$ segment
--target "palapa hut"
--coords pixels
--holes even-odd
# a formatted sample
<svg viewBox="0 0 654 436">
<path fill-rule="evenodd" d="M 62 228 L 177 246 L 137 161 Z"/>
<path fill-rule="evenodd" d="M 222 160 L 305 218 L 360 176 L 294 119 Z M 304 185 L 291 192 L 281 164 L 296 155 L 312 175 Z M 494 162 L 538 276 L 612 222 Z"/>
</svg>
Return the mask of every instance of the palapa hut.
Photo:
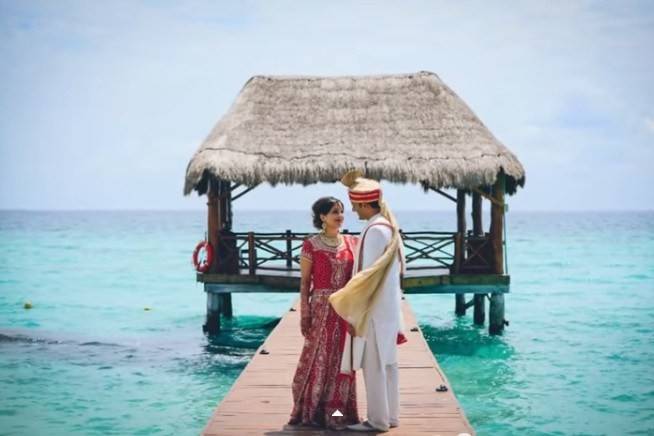
<svg viewBox="0 0 654 436">
<path fill-rule="evenodd" d="M 505 325 L 503 295 L 508 290 L 509 278 L 504 269 L 504 193 L 513 194 L 526 181 L 524 168 L 513 153 L 499 142 L 463 101 L 433 72 L 420 72 L 415 74 L 350 77 L 279 77 L 255 76 L 246 83 L 228 113 L 219 121 L 191 159 L 187 167 L 184 194 L 194 191 L 208 196 L 208 239 L 217 253 L 207 272 L 198 274 L 197 279 L 204 283 L 208 296 L 208 317 L 205 330 L 211 332 L 219 328 L 219 313 L 231 316 L 231 292 L 278 289 L 297 292 L 299 288 L 299 246 L 306 235 L 289 230 L 275 234 L 232 233 L 232 202 L 262 182 L 305 185 L 319 182 L 336 182 L 347 170 L 362 169 L 368 177 L 395 182 L 419 184 L 452 200 L 457 207 L 457 232 L 412 232 L 403 230 L 409 271 L 404 279 L 405 292 L 428 293 L 455 293 L 457 314 L 464 314 L 467 307 L 475 305 L 475 323 L 484 323 L 484 297 L 490 295 L 490 333 L 500 333 Z M 492 204 L 490 229 L 485 233 L 482 224 L 482 201 L 485 197 Z M 472 197 L 472 229 L 467 231 L 465 211 L 467 195 Z M 444 188 L 457 189 L 456 197 L 445 192 Z M 471 301 L 465 302 L 465 292 L 475 294 Z"/>
</svg>

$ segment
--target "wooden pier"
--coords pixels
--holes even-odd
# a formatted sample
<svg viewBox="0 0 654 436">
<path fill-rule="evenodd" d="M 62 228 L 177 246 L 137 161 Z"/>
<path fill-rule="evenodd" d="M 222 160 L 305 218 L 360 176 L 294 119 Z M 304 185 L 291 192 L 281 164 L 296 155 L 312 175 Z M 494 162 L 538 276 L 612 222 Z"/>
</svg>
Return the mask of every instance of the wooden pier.
<svg viewBox="0 0 654 436">
<path fill-rule="evenodd" d="M 198 282 L 202 282 L 207 298 L 206 320 L 202 330 L 209 335 L 219 333 L 221 317 L 232 317 L 232 292 L 299 292 L 299 251 L 307 233 L 290 230 L 273 232 L 237 231 L 233 221 L 233 203 L 260 185 L 331 183 L 340 180 L 346 170 L 359 169 L 367 178 L 420 185 L 426 193 L 435 193 L 457 208 L 451 231 L 400 229 L 404 245 L 407 270 L 402 286 L 405 293 L 454 293 L 454 313 L 462 317 L 468 308 L 474 307 L 474 324 L 483 325 L 487 318 L 489 335 L 500 334 L 509 323 L 505 318 L 504 295 L 509 292 L 505 213 L 509 209 L 504 197 L 515 194 L 525 184 L 525 170 L 515 155 L 494 136 L 472 110 L 435 73 L 423 71 L 412 74 L 338 77 L 302 76 L 255 76 L 248 80 L 229 111 L 219 120 L 188 163 L 183 194 L 207 195 L 207 225 L 205 237 L 194 253 Z M 293 434 L 284 424 L 291 409 L 291 380 L 302 345 L 297 311 L 286 314 L 244 371 L 205 429 L 205 434 Z M 473 434 L 452 392 L 434 392 L 436 386 L 447 381 L 419 331 L 410 333 L 410 342 L 400 347 L 402 410 L 402 426 L 391 434 Z M 415 326 L 415 319 L 405 303 L 406 319 Z M 469 201 L 472 226 L 468 227 L 466 207 Z M 363 383 L 359 383 L 360 401 L 364 400 Z M 206 256 L 198 256 L 200 247 L 206 247 Z M 365 417 L 365 405 L 362 401 L 360 411 Z M 485 199 L 489 208 L 484 214 Z"/>
<path fill-rule="evenodd" d="M 308 427 L 287 426 L 292 408 L 291 384 L 303 343 L 300 328 L 299 312 L 296 305 L 284 316 L 255 354 L 213 414 L 203 431 L 203 435 L 303 435 L 342 434 L 351 435 L 363 433 L 343 431 L 338 432 Z M 403 306 L 408 342 L 399 347 L 400 411 L 400 427 L 389 430 L 388 435 L 422 435 L 459 436 L 475 434 L 456 398 L 451 386 L 422 335 L 410 306 L 405 300 Z M 365 386 L 361 371 L 357 371 L 357 392 L 359 415 L 363 420 L 366 416 L 366 401 Z M 437 392 L 436 388 L 442 384 L 449 389 L 445 392 Z"/>
</svg>

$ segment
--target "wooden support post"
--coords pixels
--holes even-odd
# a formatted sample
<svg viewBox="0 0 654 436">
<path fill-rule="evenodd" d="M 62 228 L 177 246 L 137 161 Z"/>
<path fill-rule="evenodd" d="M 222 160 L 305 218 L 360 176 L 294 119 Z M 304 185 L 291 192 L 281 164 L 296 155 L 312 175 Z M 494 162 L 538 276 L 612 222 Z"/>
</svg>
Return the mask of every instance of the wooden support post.
<svg viewBox="0 0 654 436">
<path fill-rule="evenodd" d="M 493 196 L 496 201 L 492 202 L 491 211 L 491 216 L 490 235 L 493 252 L 494 272 L 497 274 L 504 274 L 503 257 L 503 230 L 504 208 L 504 191 L 505 175 L 501 170 L 493 187 Z"/>
<path fill-rule="evenodd" d="M 482 211 L 482 199 L 481 195 L 477 192 L 473 192 L 472 197 L 472 210 L 471 214 L 473 225 L 473 235 L 478 236 L 483 236 L 484 232 L 483 228 Z"/>
<path fill-rule="evenodd" d="M 466 195 L 464 190 L 459 189 L 457 192 L 457 237 L 455 241 L 455 273 L 459 273 L 464 260 L 465 252 L 466 221 L 465 210 Z"/>
<path fill-rule="evenodd" d="M 208 199 L 207 204 L 208 208 L 207 231 L 207 239 L 214 249 L 214 253 L 218 250 L 219 238 L 219 233 L 221 226 L 220 222 L 219 203 L 219 199 L 220 195 L 219 190 L 219 181 L 212 179 L 208 182 L 209 184 L 207 195 Z M 218 263 L 218 256 L 214 256 L 213 260 L 207 272 L 212 273 L 216 272 Z"/>
<path fill-rule="evenodd" d="M 455 258 L 454 262 L 455 268 L 454 273 L 458 274 L 460 271 L 463 264 L 465 248 L 465 240 L 466 226 L 465 207 L 466 195 L 464 190 L 460 189 L 457 192 L 457 234 L 455 238 Z M 466 311 L 465 294 L 455 294 L 455 313 L 457 316 L 461 316 L 465 315 Z"/>
<path fill-rule="evenodd" d="M 463 236 L 459 233 L 454 233 L 454 249 L 455 251 L 454 256 L 453 263 L 450 269 L 450 274 L 456 274 L 460 272 L 463 260 L 463 256 L 458 254 L 463 252 Z"/>
<path fill-rule="evenodd" d="M 486 294 L 474 294 L 474 313 L 473 317 L 474 321 L 474 324 L 479 325 L 483 325 L 485 322 L 485 302 Z"/>
<path fill-rule="evenodd" d="M 466 309 L 465 294 L 455 294 L 455 314 L 458 316 L 464 316 L 466 313 Z"/>
<path fill-rule="evenodd" d="M 504 274 L 503 249 L 503 234 L 505 175 L 503 171 L 500 171 L 494 184 L 492 192 L 494 200 L 491 207 L 491 217 L 490 236 L 492 245 L 494 270 L 495 274 Z M 493 335 L 502 333 L 505 323 L 504 316 L 505 310 L 503 293 L 492 293 L 489 306 L 489 333 Z"/>
<path fill-rule="evenodd" d="M 219 180 L 219 185 L 220 199 L 219 203 L 220 223 L 221 224 L 220 231 L 231 231 L 232 227 L 232 220 L 233 216 L 232 211 L 232 198 L 231 183 L 223 180 Z"/>
<path fill-rule="evenodd" d="M 459 189 L 457 192 L 457 231 L 465 233 L 466 229 L 466 218 L 465 213 L 466 203 L 465 205 L 466 199 L 466 195 L 464 190 Z"/>
<path fill-rule="evenodd" d="M 232 293 L 222 293 L 218 294 L 220 299 L 220 311 L 223 316 L 227 318 L 233 318 L 232 297 Z"/>
<path fill-rule="evenodd" d="M 255 243 L 254 234 L 253 232 L 248 232 L 248 257 L 249 275 L 253 276 L 256 272 L 256 264 L 257 260 Z"/>
<path fill-rule="evenodd" d="M 503 331 L 505 323 L 504 316 L 504 293 L 493 293 L 491 295 L 489 307 L 489 331 L 490 335 L 501 334 Z"/>
<path fill-rule="evenodd" d="M 465 191 L 460 189 L 457 192 L 457 233 L 455 237 L 454 270 L 455 275 L 459 273 L 464 260 L 465 242 L 466 223 L 465 210 Z M 465 315 L 466 311 L 465 294 L 455 294 L 455 313 L 457 316 L 461 316 Z"/>
<path fill-rule="evenodd" d="M 216 254 L 217 264 L 215 273 L 239 275 L 239 254 L 237 251 L 237 246 L 235 236 L 232 230 L 232 196 L 231 183 L 223 180 L 218 180 L 219 190 L 218 212 L 219 220 L 218 240 L 219 245 L 216 249 Z"/>
<path fill-rule="evenodd" d="M 208 238 L 214 249 L 215 256 L 208 273 L 238 274 L 239 270 L 238 265 L 238 253 L 236 253 L 236 242 L 231 231 L 232 225 L 231 197 L 230 182 L 213 178 L 209 182 L 209 188 L 207 193 L 208 199 Z"/>
<path fill-rule="evenodd" d="M 289 269 L 293 268 L 292 267 L 292 234 L 291 230 L 286 230 L 286 267 Z"/>
<path fill-rule="evenodd" d="M 210 178 L 209 182 L 208 197 L 208 218 L 207 222 L 208 240 L 214 248 L 214 258 L 208 272 L 213 273 L 233 273 L 238 274 L 238 259 L 235 252 L 236 241 L 225 236 L 231 235 L 232 219 L 230 182 L 214 178 Z M 220 330 L 220 318 L 221 314 L 228 317 L 232 317 L 231 293 L 218 293 L 207 292 L 207 308 L 206 319 L 203 329 L 206 334 L 217 334 Z"/>
<path fill-rule="evenodd" d="M 212 292 L 206 292 L 207 298 L 207 306 L 205 323 L 203 326 L 203 330 L 205 334 L 212 335 L 218 334 L 220 330 L 220 325 L 221 301 L 220 294 Z"/>
</svg>

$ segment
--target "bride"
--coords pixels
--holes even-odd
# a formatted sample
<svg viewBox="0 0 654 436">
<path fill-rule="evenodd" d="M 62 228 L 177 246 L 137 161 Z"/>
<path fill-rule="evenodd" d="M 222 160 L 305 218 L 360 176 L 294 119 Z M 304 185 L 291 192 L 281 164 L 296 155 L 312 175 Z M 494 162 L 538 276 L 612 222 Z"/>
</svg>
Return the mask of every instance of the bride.
<svg viewBox="0 0 654 436">
<path fill-rule="evenodd" d="M 355 377 L 340 373 L 340 365 L 347 327 L 346 321 L 339 317 L 328 302 L 329 295 L 343 287 L 351 277 L 357 239 L 353 236 L 340 234 L 340 229 L 344 220 L 344 207 L 341 201 L 333 197 L 322 197 L 313 204 L 313 224 L 321 232 L 305 240 L 301 252 L 301 285 L 300 289 L 301 331 L 305 341 L 292 384 L 293 404 L 289 425 L 307 425 L 342 430 L 348 425 L 359 422 L 356 397 Z M 342 415 L 332 416 L 338 410 Z"/>
</svg>

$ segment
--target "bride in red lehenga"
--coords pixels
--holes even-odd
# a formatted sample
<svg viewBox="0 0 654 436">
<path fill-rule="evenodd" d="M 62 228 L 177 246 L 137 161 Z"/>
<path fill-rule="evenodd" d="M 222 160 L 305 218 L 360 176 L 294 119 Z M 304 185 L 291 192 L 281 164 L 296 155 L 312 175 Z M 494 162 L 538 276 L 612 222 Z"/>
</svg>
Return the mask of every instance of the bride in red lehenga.
<svg viewBox="0 0 654 436">
<path fill-rule="evenodd" d="M 292 426 L 301 424 L 341 430 L 347 425 L 359 422 L 357 409 L 355 377 L 340 373 L 340 366 L 347 325 L 346 321 L 339 317 L 328 302 L 328 296 L 343 287 L 351 277 L 357 239 L 349 235 L 341 235 L 339 231 L 344 219 L 343 202 L 333 197 L 324 197 L 315 202 L 312 208 L 315 226 L 323 231 L 304 241 L 301 254 L 301 330 L 305 340 L 292 385 L 292 391 L 294 404 L 289 422 Z M 337 409 L 343 416 L 332 416 Z"/>
</svg>

